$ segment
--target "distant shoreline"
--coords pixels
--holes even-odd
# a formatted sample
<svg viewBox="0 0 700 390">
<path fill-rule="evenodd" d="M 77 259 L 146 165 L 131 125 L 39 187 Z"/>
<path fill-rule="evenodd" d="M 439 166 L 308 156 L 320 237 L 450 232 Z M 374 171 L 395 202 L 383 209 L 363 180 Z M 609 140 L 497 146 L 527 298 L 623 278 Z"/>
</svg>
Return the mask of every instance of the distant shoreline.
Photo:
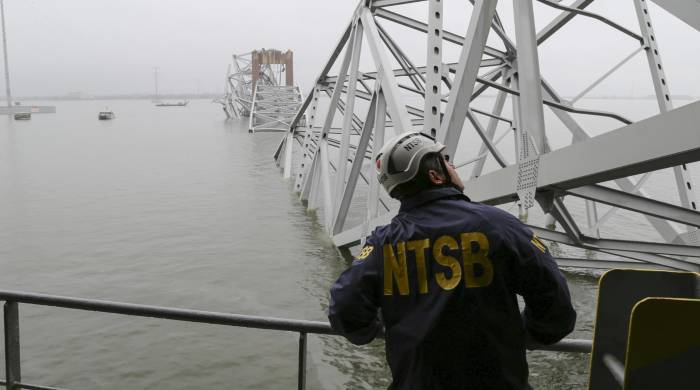
<svg viewBox="0 0 700 390">
<path fill-rule="evenodd" d="M 37 100 L 48 101 L 70 101 L 93 100 L 156 100 L 156 96 L 149 94 L 128 94 L 126 95 L 106 95 L 84 96 L 72 96 L 68 95 L 60 96 L 23 96 L 13 97 L 13 101 L 33 101 Z M 206 99 L 220 98 L 223 94 L 204 93 L 202 94 L 171 94 L 158 96 L 158 100 Z M 3 98 L 0 101 L 4 103 L 7 100 Z"/>
<path fill-rule="evenodd" d="M 105 100 L 156 100 L 155 96 L 151 94 L 127 94 L 123 95 L 106 95 L 84 96 L 67 95 L 59 96 L 23 96 L 14 98 L 15 101 L 31 100 L 58 101 Z M 203 93 L 199 94 L 174 94 L 162 95 L 157 98 L 161 100 L 192 99 L 213 99 L 220 98 L 223 94 L 209 93 Z M 656 95 L 638 96 L 622 96 L 602 95 L 600 96 L 594 96 L 586 97 L 583 99 L 622 100 L 656 100 Z M 671 98 L 675 100 L 699 100 L 700 97 L 688 95 L 672 95 Z M 481 95 L 484 97 L 496 97 L 496 95 Z M 563 97 L 563 99 L 569 99 L 572 97 Z M 0 101 L 5 102 L 4 97 Z"/>
</svg>

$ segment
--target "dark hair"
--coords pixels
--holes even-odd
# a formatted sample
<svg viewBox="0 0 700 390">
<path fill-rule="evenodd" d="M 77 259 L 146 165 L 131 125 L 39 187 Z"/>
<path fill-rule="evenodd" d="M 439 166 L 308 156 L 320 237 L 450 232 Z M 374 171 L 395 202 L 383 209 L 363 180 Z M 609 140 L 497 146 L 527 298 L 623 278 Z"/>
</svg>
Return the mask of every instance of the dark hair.
<svg viewBox="0 0 700 390">
<path fill-rule="evenodd" d="M 423 190 L 431 188 L 445 187 L 449 185 L 449 177 L 445 168 L 442 154 L 435 152 L 426 154 L 421 160 L 418 172 L 414 178 L 408 182 L 399 185 L 395 187 L 390 196 L 399 200 L 413 195 Z M 429 170 L 435 171 L 446 179 L 446 183 L 439 185 L 434 183 L 429 179 Z"/>
</svg>

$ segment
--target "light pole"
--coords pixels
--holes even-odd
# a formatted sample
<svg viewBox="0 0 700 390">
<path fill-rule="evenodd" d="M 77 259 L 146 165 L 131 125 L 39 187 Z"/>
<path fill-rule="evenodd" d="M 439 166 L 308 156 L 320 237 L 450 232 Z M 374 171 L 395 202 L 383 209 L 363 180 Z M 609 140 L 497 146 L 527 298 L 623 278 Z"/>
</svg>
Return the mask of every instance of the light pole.
<svg viewBox="0 0 700 390">
<path fill-rule="evenodd" d="M 158 67 L 154 67 L 154 72 L 155 92 L 155 102 L 158 103 L 160 102 L 159 96 L 158 83 Z"/>
<path fill-rule="evenodd" d="M 3 55 L 4 53 L 4 64 L 6 87 L 6 92 L 7 106 L 10 107 L 12 106 L 12 99 L 11 95 L 10 82 L 8 60 L 7 47 L 5 27 L 4 10 L 4 0 L 0 0 L 0 16 L 2 27 Z"/>
</svg>

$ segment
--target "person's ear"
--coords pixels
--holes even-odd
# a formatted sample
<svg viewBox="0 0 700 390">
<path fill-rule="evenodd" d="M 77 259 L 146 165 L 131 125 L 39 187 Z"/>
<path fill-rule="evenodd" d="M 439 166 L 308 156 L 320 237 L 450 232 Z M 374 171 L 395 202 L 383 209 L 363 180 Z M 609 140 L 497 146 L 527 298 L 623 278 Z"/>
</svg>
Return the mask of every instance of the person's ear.
<svg viewBox="0 0 700 390">
<path fill-rule="evenodd" d="M 428 177 L 431 182 L 432 183 L 436 185 L 441 185 L 445 183 L 445 177 L 441 174 L 435 170 L 430 169 L 429 171 L 428 169 Z"/>
</svg>

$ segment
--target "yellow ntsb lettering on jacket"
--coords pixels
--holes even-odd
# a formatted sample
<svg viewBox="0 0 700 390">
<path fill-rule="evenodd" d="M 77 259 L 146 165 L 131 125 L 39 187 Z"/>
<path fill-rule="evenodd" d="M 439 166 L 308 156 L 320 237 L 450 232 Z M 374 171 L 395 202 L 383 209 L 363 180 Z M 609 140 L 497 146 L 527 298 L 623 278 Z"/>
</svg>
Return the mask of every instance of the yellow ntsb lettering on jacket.
<svg viewBox="0 0 700 390">
<path fill-rule="evenodd" d="M 384 295 L 393 295 L 396 287 L 399 295 L 409 295 L 411 286 L 417 286 L 418 294 L 428 294 L 430 284 L 428 279 L 433 278 L 440 290 L 447 291 L 454 289 L 462 282 L 465 288 L 474 288 L 485 287 L 491 284 L 494 272 L 492 262 L 488 256 L 489 246 L 488 238 L 483 233 L 477 232 L 460 233 L 458 238 L 447 235 L 440 236 L 433 242 L 428 239 L 412 240 L 407 242 L 399 241 L 395 245 L 385 244 L 382 251 L 384 271 Z M 410 256 L 415 262 L 415 275 L 416 281 L 409 281 L 408 262 Z"/>
</svg>

